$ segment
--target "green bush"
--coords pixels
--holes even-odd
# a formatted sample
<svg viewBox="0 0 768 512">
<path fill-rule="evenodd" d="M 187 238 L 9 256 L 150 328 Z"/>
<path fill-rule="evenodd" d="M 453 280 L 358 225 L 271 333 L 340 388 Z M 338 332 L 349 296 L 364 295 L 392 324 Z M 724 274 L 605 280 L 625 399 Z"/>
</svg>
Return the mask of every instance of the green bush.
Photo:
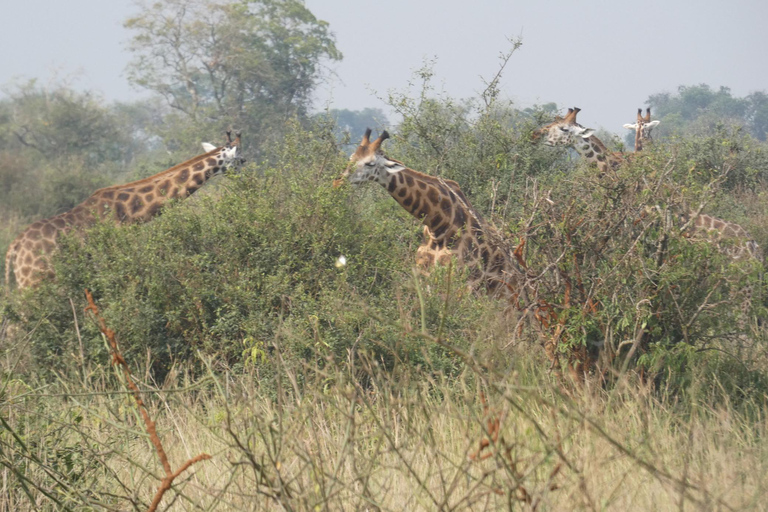
<svg viewBox="0 0 768 512">
<path fill-rule="evenodd" d="M 191 362 L 197 352 L 218 358 L 228 369 L 257 364 L 266 373 L 277 357 L 311 358 L 321 347 L 332 360 L 344 361 L 352 348 L 369 351 L 391 368 L 404 361 L 418 366 L 427 358 L 449 373 L 460 369 L 453 355 L 424 341 L 421 330 L 438 331 L 462 350 L 488 350 L 478 345 L 476 335 L 488 329 L 490 316 L 510 307 L 467 292 L 462 270 L 438 270 L 428 278 L 412 275 L 413 254 L 421 239 L 421 227 L 378 186 L 332 189 L 331 182 L 347 164 L 334 139 L 334 126 L 319 124 L 310 130 L 289 122 L 284 140 L 242 171 L 211 184 L 191 198 L 168 208 L 160 217 L 142 226 L 99 225 L 83 240 L 68 238 L 56 263 L 57 280 L 20 296 L 14 306 L 34 329 L 36 359 L 46 368 L 66 367 L 61 355 L 80 351 L 69 297 L 80 308 L 83 288 L 93 289 L 112 327 L 119 332 L 129 358 L 152 358 L 158 377 L 174 364 Z M 764 336 L 754 320 L 765 316 L 761 299 L 751 300 L 747 316 L 741 310 L 748 294 L 763 297 L 760 261 L 733 262 L 711 241 L 697 239 L 682 229 L 681 214 L 700 204 L 708 214 L 735 208 L 734 191 L 761 186 L 750 178 L 763 171 L 761 149 L 722 133 L 710 139 L 688 139 L 647 149 L 609 176 L 600 177 L 595 169 L 565 160 L 563 151 L 533 144 L 528 133 L 549 114 L 545 110 L 521 112 L 494 102 L 482 107 L 423 96 L 417 101 L 399 97 L 403 123 L 386 152 L 415 169 L 456 179 L 476 207 L 509 238 L 512 247 L 525 242 L 524 258 L 531 280 L 531 295 L 548 322 L 543 336 L 528 328 L 512 333 L 518 318 L 498 317 L 505 326 L 487 346 L 505 346 L 513 339 L 553 343 L 565 366 L 574 362 L 572 355 L 586 351 L 602 358 L 601 368 L 619 371 L 637 365 L 656 371 L 667 354 L 688 354 L 679 345 L 730 354 L 746 365 L 747 373 L 763 368 Z M 106 357 L 92 326 L 80 320 L 85 357 Z M 349 263 L 338 269 L 335 261 L 343 254 Z M 454 293 L 444 292 L 450 280 Z"/>
<path fill-rule="evenodd" d="M 487 316 L 488 306 L 478 307 L 473 293 L 452 293 L 448 311 L 438 294 L 425 293 L 423 303 L 418 300 L 417 286 L 437 291 L 449 277 L 439 273 L 427 279 L 412 273 L 415 249 L 420 240 L 420 227 L 379 187 L 333 189 L 331 183 L 345 165 L 329 132 L 311 133 L 294 126 L 292 134 L 270 159 L 280 164 L 252 164 L 195 196 L 166 209 L 160 217 L 145 225 L 118 226 L 106 222 L 88 231 L 86 238 L 66 237 L 55 263 L 57 279 L 21 295 L 18 309 L 25 311 L 28 325 L 36 325 L 34 351 L 42 367 L 63 369 L 79 350 L 68 297 L 81 309 L 83 288 L 92 289 L 110 325 L 118 332 L 129 360 L 145 359 L 150 353 L 160 378 L 174 361 L 186 363 L 196 358 L 196 352 L 217 357 L 228 368 L 252 364 L 267 365 L 278 354 L 302 358 L 322 348 L 331 357 L 343 361 L 353 343 L 374 353 L 391 365 L 399 358 L 419 365 L 424 341 L 419 337 L 422 308 L 430 328 L 441 323 L 451 339 L 465 345 L 470 336 L 453 334 L 483 329 L 480 319 Z M 103 362 L 107 356 L 93 326 L 80 320 L 87 356 Z M 466 278 L 458 271 L 451 276 L 457 290 L 466 290 Z M 403 340 L 399 324 L 413 325 L 412 334 Z M 337 269 L 337 257 L 344 255 L 348 264 Z M 446 370 L 456 365 L 447 355 L 444 364 Z"/>
</svg>

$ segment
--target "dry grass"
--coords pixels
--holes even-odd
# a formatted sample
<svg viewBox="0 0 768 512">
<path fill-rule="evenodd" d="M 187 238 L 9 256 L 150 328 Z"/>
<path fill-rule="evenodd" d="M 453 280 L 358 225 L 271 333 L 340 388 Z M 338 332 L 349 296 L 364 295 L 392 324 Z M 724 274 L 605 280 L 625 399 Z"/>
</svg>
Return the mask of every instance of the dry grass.
<svg viewBox="0 0 768 512">
<path fill-rule="evenodd" d="M 336 365 L 308 368 L 282 367 L 280 386 L 262 382 L 257 373 L 237 376 L 213 373 L 193 383 L 178 375 L 145 397 L 170 460 L 177 464 L 205 451 L 213 459 L 198 463 L 174 483 L 160 509 L 170 510 L 500 510 L 763 510 L 768 488 L 766 424 L 759 407 L 710 406 L 695 396 L 687 397 L 688 407 L 634 383 L 608 392 L 590 387 L 564 390 L 543 374 L 481 375 L 468 371 L 454 379 L 438 379 L 411 371 L 401 374 L 377 371 L 376 365 L 359 355 L 353 370 L 343 371 Z M 1 510 L 27 510 L 40 507 L 146 510 L 164 473 L 129 394 L 114 392 L 110 376 L 91 373 L 78 387 L 66 383 L 41 389 L 6 382 L 1 413 L 8 426 L 2 434 Z M 19 485 L 19 475 L 25 475 L 28 493 Z"/>
</svg>

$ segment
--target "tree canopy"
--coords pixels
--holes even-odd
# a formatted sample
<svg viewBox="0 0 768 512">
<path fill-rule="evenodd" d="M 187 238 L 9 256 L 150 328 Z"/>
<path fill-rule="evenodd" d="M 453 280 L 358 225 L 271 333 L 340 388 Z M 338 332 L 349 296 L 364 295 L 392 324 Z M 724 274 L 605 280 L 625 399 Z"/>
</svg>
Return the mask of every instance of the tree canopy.
<svg viewBox="0 0 768 512">
<path fill-rule="evenodd" d="M 718 124 L 727 124 L 744 126 L 751 135 L 761 141 L 765 141 L 768 130 L 768 95 L 761 91 L 754 92 L 742 98 L 732 96 L 730 88 L 722 86 L 716 90 L 705 84 L 688 86 L 681 85 L 675 95 L 667 92 L 652 94 L 646 102 L 653 109 L 654 117 L 664 121 L 660 127 L 669 133 L 682 132 L 701 133 Z"/>
<path fill-rule="evenodd" d="M 213 124 L 222 128 L 234 125 L 250 134 L 266 135 L 265 127 L 277 128 L 286 117 L 305 114 L 309 104 L 311 92 L 321 77 L 321 63 L 325 60 L 338 60 L 342 57 L 326 22 L 319 20 L 298 0 L 164 0 L 144 7 L 140 14 L 126 22 L 125 26 L 134 32 L 129 48 L 135 56 L 128 69 L 129 80 L 136 85 L 160 94 L 176 114 L 176 122 L 171 122 L 169 127 L 176 129 L 205 122 L 209 131 Z"/>
</svg>

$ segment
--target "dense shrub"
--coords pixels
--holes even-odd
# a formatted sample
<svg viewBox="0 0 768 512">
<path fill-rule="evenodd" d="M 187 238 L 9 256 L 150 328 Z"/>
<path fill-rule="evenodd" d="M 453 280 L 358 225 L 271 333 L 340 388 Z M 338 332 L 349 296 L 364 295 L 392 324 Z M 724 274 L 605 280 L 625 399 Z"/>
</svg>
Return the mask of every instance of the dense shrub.
<svg viewBox="0 0 768 512">
<path fill-rule="evenodd" d="M 129 358 L 145 357 L 149 351 L 161 376 L 173 361 L 189 362 L 197 352 L 218 356 L 224 365 L 265 364 L 283 350 L 292 357 L 304 357 L 322 347 L 332 357 L 344 360 L 351 345 L 380 354 L 391 366 L 394 354 L 418 365 L 423 341 L 419 337 L 422 309 L 430 327 L 439 323 L 449 332 L 466 332 L 484 328 L 479 320 L 497 307 L 476 307 L 474 294 L 454 291 L 467 289 L 462 273 L 436 274 L 427 281 L 412 272 L 413 255 L 420 240 L 420 227 L 380 188 L 332 189 L 331 183 L 345 165 L 329 132 L 311 133 L 294 126 L 292 134 L 270 159 L 280 164 L 251 164 L 238 173 L 208 187 L 209 191 L 172 206 L 153 222 L 138 226 L 116 226 L 106 223 L 89 231 L 85 240 L 66 238 L 56 263 L 57 279 L 23 295 L 19 308 L 26 312 L 28 325 L 41 321 L 35 332 L 35 351 L 44 367 L 66 367 L 66 355 L 78 352 L 69 297 L 80 306 L 84 287 L 93 290 L 112 326 L 119 332 Z M 84 325 L 82 332 L 89 354 L 101 360 L 106 356 L 92 326 Z M 436 292 L 453 278 L 450 309 L 446 310 L 443 293 L 424 293 L 420 303 L 417 288 L 427 287 Z M 403 339 L 401 330 L 373 319 L 379 317 L 413 326 L 413 335 Z M 338 269 L 336 262 L 344 254 L 348 263 Z M 448 357 L 446 370 L 454 364 Z"/>
<path fill-rule="evenodd" d="M 478 350 L 476 335 L 487 328 L 489 315 L 516 308 L 467 292 L 461 269 L 439 270 L 428 278 L 412 273 L 413 254 L 421 239 L 420 227 L 378 186 L 332 189 L 331 182 L 346 164 L 333 135 L 334 127 L 319 123 L 311 130 L 289 122 L 286 138 L 240 172 L 206 186 L 205 191 L 168 209 L 157 219 L 143 226 L 97 226 L 84 240 L 68 239 L 57 262 L 57 280 L 15 299 L 29 326 L 35 326 L 35 354 L 45 367 L 61 365 L 61 354 L 80 351 L 69 298 L 79 305 L 83 288 L 93 289 L 112 325 L 119 331 L 130 357 L 149 354 L 160 376 L 176 361 L 191 362 L 197 352 L 216 356 L 227 368 L 256 364 L 267 370 L 278 356 L 306 358 L 320 346 L 335 360 L 345 360 L 351 347 L 372 351 L 390 367 L 402 360 L 421 365 L 424 329 L 439 327 L 456 346 Z M 719 249 L 730 242 L 691 236 L 681 215 L 693 210 L 745 219 L 737 194 L 759 194 L 764 167 L 762 147 L 732 132 L 656 145 L 607 176 L 566 159 L 566 152 L 533 144 L 529 135 L 532 127 L 545 122 L 550 110 L 519 111 L 498 102 L 477 105 L 421 94 L 418 100 L 393 94 L 392 101 L 404 117 L 387 153 L 415 169 L 457 180 L 475 206 L 497 225 L 512 247 L 521 246 L 530 278 L 528 313 L 544 321 L 543 333 L 526 327 L 515 331 L 517 316 L 499 318 L 506 325 L 493 344 L 508 345 L 513 339 L 543 342 L 564 366 L 602 355 L 601 372 L 639 365 L 654 372 L 673 363 L 681 371 L 715 362 L 723 353 L 742 363 L 750 383 L 763 366 L 764 342 L 757 320 L 764 316 L 760 260 L 734 262 Z M 82 329 L 86 355 L 103 357 L 103 346 L 87 324 Z M 435 356 L 445 349 L 425 344 L 447 372 L 457 370 L 455 358 Z M 343 254 L 349 263 L 339 268 L 335 262 Z"/>
</svg>

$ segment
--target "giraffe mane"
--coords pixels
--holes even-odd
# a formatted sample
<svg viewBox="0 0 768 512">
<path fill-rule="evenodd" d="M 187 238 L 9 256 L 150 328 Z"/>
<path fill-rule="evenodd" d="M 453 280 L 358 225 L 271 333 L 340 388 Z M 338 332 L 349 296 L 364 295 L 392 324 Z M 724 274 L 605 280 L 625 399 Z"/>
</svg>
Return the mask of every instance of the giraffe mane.
<svg viewBox="0 0 768 512">
<path fill-rule="evenodd" d="M 157 181 L 167 175 L 187 167 L 191 166 L 204 159 L 221 150 L 223 146 L 221 146 L 210 151 L 183 162 L 157 174 L 135 181 L 106 187 L 96 190 L 93 195 L 105 191 L 122 189 L 126 187 L 137 186 L 147 183 Z"/>
</svg>

